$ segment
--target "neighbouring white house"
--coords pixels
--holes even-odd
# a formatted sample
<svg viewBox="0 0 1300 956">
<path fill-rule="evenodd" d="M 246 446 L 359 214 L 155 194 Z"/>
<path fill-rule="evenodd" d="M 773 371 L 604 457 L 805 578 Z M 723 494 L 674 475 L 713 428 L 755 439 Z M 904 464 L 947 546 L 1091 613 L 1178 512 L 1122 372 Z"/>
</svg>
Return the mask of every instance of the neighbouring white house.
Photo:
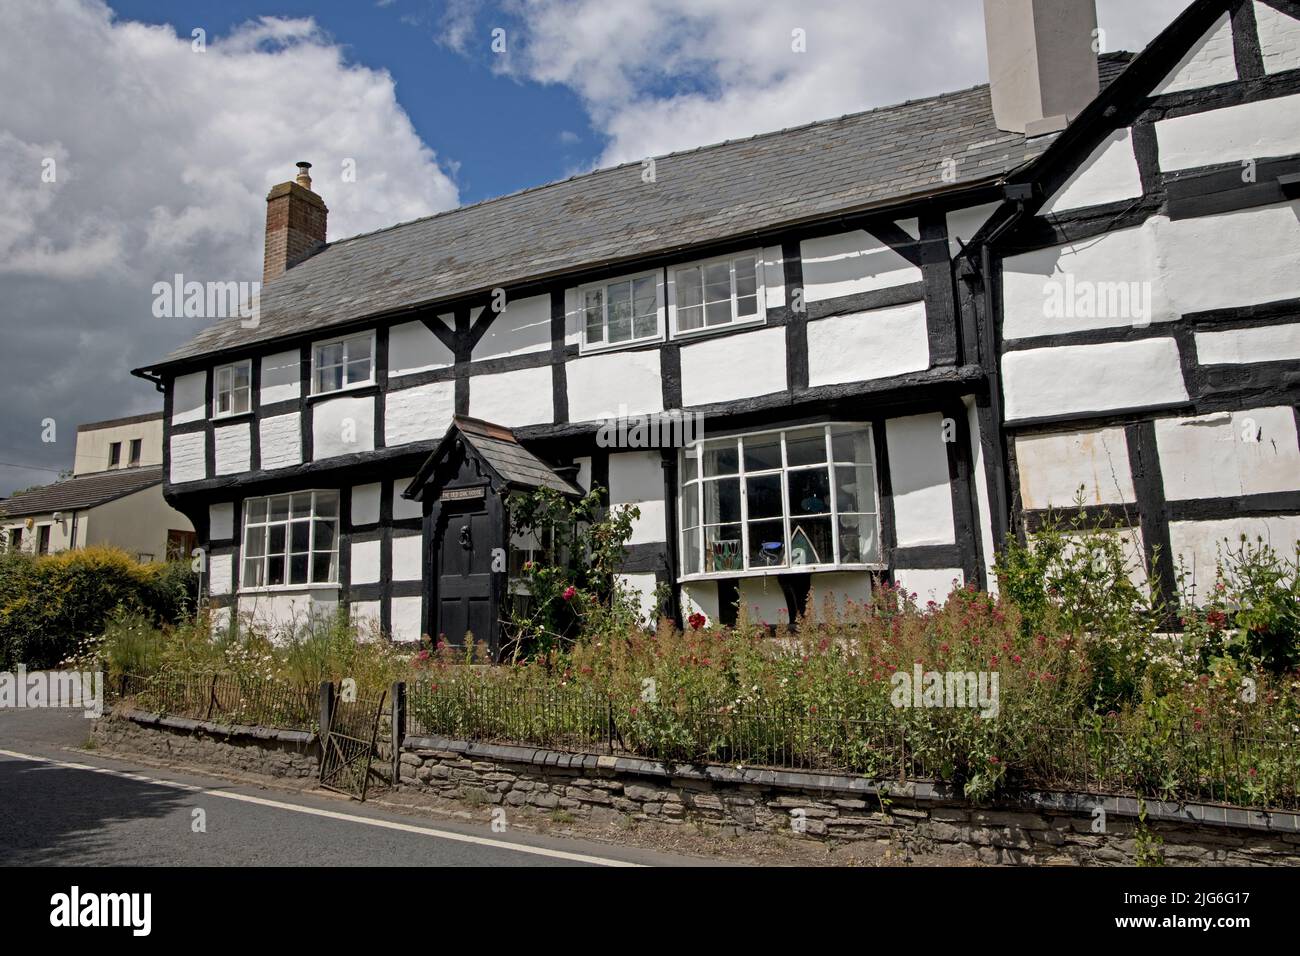
<svg viewBox="0 0 1300 956">
<path fill-rule="evenodd" d="M 1300 373 L 1300 5 L 1294 0 L 1196 0 L 1141 53 L 1099 53 L 1096 11 L 1090 0 L 985 0 L 990 84 L 670 155 L 598 171 L 336 242 L 326 242 L 326 206 L 306 171 L 269 191 L 260 321 L 218 321 L 183 347 L 134 371 L 163 391 L 165 497 L 190 518 L 210 556 L 209 593 L 220 616 L 347 606 L 397 639 L 471 631 L 497 648 L 506 575 L 490 555 L 512 545 L 501 496 L 519 488 L 606 489 L 609 505 L 640 508 L 622 577 L 646 602 L 668 592 L 676 616 L 695 611 L 728 624 L 742 604 L 764 621 L 794 620 L 811 594 L 862 598 L 883 581 L 941 600 L 955 582 L 991 586 L 995 552 L 1078 494 L 1128 533 L 1155 571 L 1151 584 L 1172 600 L 1177 562 L 1205 578 L 1222 537 L 1259 532 L 1286 548 L 1300 536 Z M 677 413 L 703 416 L 703 432 L 683 442 L 608 441 L 610 419 Z"/>
<path fill-rule="evenodd" d="M 25 491 L 0 502 L 0 548 L 47 554 L 90 545 L 113 545 L 146 562 L 187 557 L 197 542 L 193 526 L 183 514 L 170 507 L 163 496 L 162 446 L 162 414 L 158 412 L 78 426 L 73 475 L 65 480 Z"/>
</svg>

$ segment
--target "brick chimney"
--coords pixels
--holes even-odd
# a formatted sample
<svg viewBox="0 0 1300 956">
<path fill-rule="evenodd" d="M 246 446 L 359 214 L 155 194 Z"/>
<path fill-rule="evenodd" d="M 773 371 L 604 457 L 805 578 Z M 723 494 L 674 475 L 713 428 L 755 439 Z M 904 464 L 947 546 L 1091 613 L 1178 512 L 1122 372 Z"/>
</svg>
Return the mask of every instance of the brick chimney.
<svg viewBox="0 0 1300 956">
<path fill-rule="evenodd" d="M 297 162 L 298 173 L 294 181 L 275 185 L 268 194 L 265 242 L 263 282 L 267 283 L 283 274 L 287 269 L 309 257 L 325 243 L 328 210 L 320 197 L 311 190 L 310 162 Z"/>
<path fill-rule="evenodd" d="M 1061 130 L 1094 99 L 1100 90 L 1094 35 L 1097 25 L 1095 0 L 984 0 L 990 83 L 995 120 L 999 129 L 1036 136 Z"/>
</svg>

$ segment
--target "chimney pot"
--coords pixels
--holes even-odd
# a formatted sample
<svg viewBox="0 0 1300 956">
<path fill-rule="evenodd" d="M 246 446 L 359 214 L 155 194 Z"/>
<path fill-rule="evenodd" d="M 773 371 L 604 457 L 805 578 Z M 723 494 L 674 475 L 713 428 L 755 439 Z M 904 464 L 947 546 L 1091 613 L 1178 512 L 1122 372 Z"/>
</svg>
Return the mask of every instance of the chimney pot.
<svg viewBox="0 0 1300 956">
<path fill-rule="evenodd" d="M 1095 98 L 1100 89 L 1095 41 L 1097 22 L 1095 0 L 984 0 L 991 97 L 996 124 L 1001 130 L 1034 136 L 1061 130 Z"/>
<path fill-rule="evenodd" d="M 298 172 L 294 181 L 281 183 L 272 187 L 267 197 L 267 212 L 265 238 L 263 283 L 269 282 L 314 253 L 325 244 L 328 209 L 320 197 L 311 189 L 310 162 L 297 162 Z"/>
</svg>

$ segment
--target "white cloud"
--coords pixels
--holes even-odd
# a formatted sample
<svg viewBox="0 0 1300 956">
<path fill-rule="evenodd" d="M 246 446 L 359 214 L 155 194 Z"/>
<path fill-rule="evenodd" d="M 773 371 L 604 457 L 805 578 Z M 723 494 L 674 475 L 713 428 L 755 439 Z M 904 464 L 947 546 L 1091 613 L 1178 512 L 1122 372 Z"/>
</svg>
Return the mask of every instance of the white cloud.
<svg viewBox="0 0 1300 956">
<path fill-rule="evenodd" d="M 628 161 L 974 85 L 987 80 L 982 5 L 978 0 L 867 0 L 804 0 L 799 4 L 756 4 L 748 0 L 640 0 L 636 3 L 612 3 L 607 0 L 505 0 L 503 5 L 515 22 L 509 56 L 493 58 L 493 67 L 518 79 L 569 86 L 580 96 L 596 128 L 609 138 L 599 165 Z M 1100 0 L 1098 17 L 1110 49 L 1140 49 L 1185 6 L 1185 0 Z M 462 51 L 474 28 L 462 6 L 445 28 L 455 34 L 447 43 Z M 802 30 L 807 52 L 795 52 L 794 30 Z"/>
<path fill-rule="evenodd" d="M 451 208 L 459 203 L 456 185 L 412 127 L 387 72 L 348 64 L 338 46 L 310 19 L 261 18 L 223 37 L 207 33 L 205 52 L 193 52 L 188 21 L 174 29 L 118 20 L 100 0 L 52 0 L 37 4 L 6 3 L 0 42 L 0 113 L 0 301 L 5 302 L 6 344 L 0 356 L 0 446 L 5 460 L 57 465 L 70 462 L 75 423 L 158 406 L 160 397 L 127 370 L 155 359 L 193 335 L 202 323 L 151 317 L 151 283 L 178 273 L 201 280 L 260 279 L 266 192 L 272 184 L 293 178 L 295 160 L 311 160 L 313 181 L 329 207 L 329 238 L 335 239 Z M 39 443 L 39 420 L 47 415 L 60 421 L 60 442 L 54 448 Z M 50 476 L 2 469 L 0 492 Z M 56 182 L 42 182 L 43 159 L 55 159 Z M 343 160 L 356 160 L 356 182 L 342 181 Z"/>
</svg>

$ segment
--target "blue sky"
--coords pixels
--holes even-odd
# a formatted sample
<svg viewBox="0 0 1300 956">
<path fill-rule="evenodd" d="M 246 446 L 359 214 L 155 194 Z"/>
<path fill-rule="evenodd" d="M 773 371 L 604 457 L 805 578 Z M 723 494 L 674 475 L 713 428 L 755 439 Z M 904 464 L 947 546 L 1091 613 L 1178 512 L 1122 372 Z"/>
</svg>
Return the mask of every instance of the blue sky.
<svg viewBox="0 0 1300 956">
<path fill-rule="evenodd" d="M 193 0 L 43 0 L 4 5 L 0 44 L 0 89 L 19 92 L 0 99 L 0 286 L 6 347 L 0 357 L 0 495 L 47 480 L 71 464 L 77 424 L 160 408 L 161 396 L 129 371 L 157 360 L 196 334 L 205 320 L 156 318 L 150 311 L 153 284 L 179 273 L 200 281 L 260 280 L 266 191 L 293 176 L 295 160 L 310 160 L 315 187 L 328 204 L 330 241 L 590 170 L 983 83 L 988 73 L 979 0 L 548 0 Z M 1185 0 L 1096 0 L 1107 49 L 1139 49 L 1177 14 Z M 206 46 L 197 51 L 189 38 L 194 28 L 205 30 Z M 505 31 L 505 52 L 491 48 L 497 30 Z M 57 422 L 58 440 L 48 442 L 48 420 Z M 46 182 L 41 171 L 52 163 L 59 176 Z"/>
</svg>

